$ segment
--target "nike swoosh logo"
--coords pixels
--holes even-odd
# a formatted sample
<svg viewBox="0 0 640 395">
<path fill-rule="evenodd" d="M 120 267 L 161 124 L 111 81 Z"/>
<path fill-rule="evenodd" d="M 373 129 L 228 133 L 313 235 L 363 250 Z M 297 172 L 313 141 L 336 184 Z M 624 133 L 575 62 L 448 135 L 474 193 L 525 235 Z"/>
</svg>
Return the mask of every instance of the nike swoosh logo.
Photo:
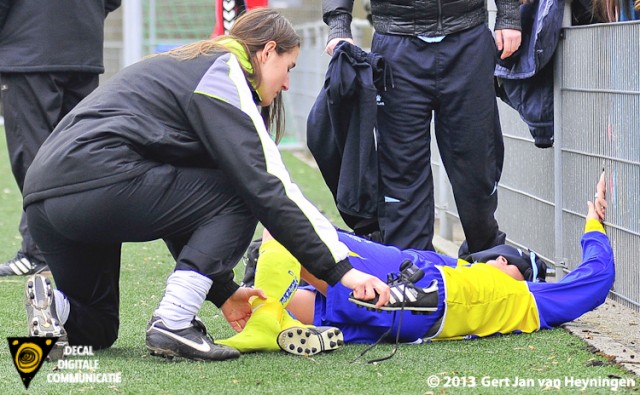
<svg viewBox="0 0 640 395">
<path fill-rule="evenodd" d="M 184 338 L 166 330 L 156 327 L 152 328 L 180 342 L 201 352 L 205 353 L 210 351 L 211 349 L 210 345 L 203 340 L 201 340 L 201 343 L 197 343 L 188 339 Z"/>
</svg>

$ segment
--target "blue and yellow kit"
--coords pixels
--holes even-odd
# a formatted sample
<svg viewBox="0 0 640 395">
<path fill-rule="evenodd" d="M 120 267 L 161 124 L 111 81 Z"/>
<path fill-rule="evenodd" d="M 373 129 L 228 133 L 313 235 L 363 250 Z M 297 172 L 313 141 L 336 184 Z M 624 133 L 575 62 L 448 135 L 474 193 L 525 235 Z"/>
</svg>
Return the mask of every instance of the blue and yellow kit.
<svg viewBox="0 0 640 395">
<path fill-rule="evenodd" d="M 603 303 L 614 281 L 615 275 L 613 253 L 608 239 L 601 224 L 595 220 L 588 220 L 581 241 L 584 259 L 579 266 L 561 280 L 553 283 L 536 283 L 516 280 L 494 267 L 481 263 L 472 264 L 430 251 L 404 250 L 378 244 L 347 233 L 339 232 L 339 239 L 349 247 L 350 253 L 349 259 L 354 268 L 375 275 L 385 281 L 388 273 L 398 271 L 399 265 L 408 258 L 425 272 L 425 277 L 416 284 L 425 287 L 435 279 L 439 285 L 439 302 L 437 312 L 427 315 L 414 315 L 408 312 L 403 313 L 399 339 L 404 342 L 410 342 L 423 338 L 438 340 L 450 340 L 490 336 L 496 334 L 529 333 L 542 329 L 548 329 L 573 320 Z M 326 297 L 318 292 L 316 298 L 314 324 L 335 326 L 341 329 L 347 342 L 373 343 L 393 325 L 393 329 L 389 335 L 390 342 L 396 337 L 400 315 L 394 318 L 393 313 L 368 311 L 347 301 L 350 290 L 339 284 L 328 288 Z"/>
</svg>

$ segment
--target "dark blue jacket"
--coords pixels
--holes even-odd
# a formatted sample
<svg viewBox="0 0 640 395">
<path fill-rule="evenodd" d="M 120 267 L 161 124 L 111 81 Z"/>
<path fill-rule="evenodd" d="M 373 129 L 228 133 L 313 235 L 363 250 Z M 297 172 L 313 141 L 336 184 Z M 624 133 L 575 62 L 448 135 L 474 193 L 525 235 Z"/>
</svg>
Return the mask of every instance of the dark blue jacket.
<svg viewBox="0 0 640 395">
<path fill-rule="evenodd" d="M 341 42 L 335 49 L 326 74 L 324 84 L 310 112 L 307 122 L 307 144 L 317 163 L 325 181 L 332 193 L 339 211 L 346 224 L 355 230 L 364 223 L 369 223 L 377 218 L 378 182 L 378 166 L 375 137 L 376 117 L 376 96 L 378 89 L 385 89 L 385 82 L 390 73 L 382 57 L 373 53 L 366 53 L 361 49 L 347 42 Z"/>
<path fill-rule="evenodd" d="M 503 101 L 518 111 L 522 118 L 528 126 L 537 146 L 541 148 L 552 147 L 554 135 L 553 128 L 553 64 L 552 59 L 560 37 L 562 24 L 564 5 L 564 0 L 539 0 L 535 2 L 521 6 L 522 30 L 522 43 L 518 52 L 498 64 L 495 71 L 497 94 Z"/>
<path fill-rule="evenodd" d="M 104 73 L 103 57 L 104 23 L 108 13 L 120 7 L 121 0 L 48 0 L 44 1 L 24 0 L 0 0 L 0 73 L 71 72 L 84 72 L 98 74 Z"/>
</svg>

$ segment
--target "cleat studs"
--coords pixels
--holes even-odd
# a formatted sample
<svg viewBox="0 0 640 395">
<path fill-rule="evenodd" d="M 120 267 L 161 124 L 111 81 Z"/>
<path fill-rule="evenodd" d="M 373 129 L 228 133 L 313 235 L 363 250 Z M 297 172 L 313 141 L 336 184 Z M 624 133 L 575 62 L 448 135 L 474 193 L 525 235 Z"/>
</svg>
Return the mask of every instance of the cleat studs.
<svg viewBox="0 0 640 395">
<path fill-rule="evenodd" d="M 311 333 L 310 331 L 306 331 L 305 334 L 306 337 L 310 337 Z"/>
<path fill-rule="evenodd" d="M 287 335 L 290 339 L 291 338 L 294 336 L 293 333 L 289 332 L 288 331 Z"/>
<path fill-rule="evenodd" d="M 335 348 L 337 346 L 336 342 L 332 341 L 330 343 L 330 347 L 333 348 Z"/>
<path fill-rule="evenodd" d="M 314 347 L 313 349 L 312 347 L 312 351 L 314 354 L 318 352 L 317 348 Z"/>
<path fill-rule="evenodd" d="M 297 329 L 296 333 L 299 335 L 301 335 L 303 331 L 301 330 L 303 329 Z"/>
<path fill-rule="evenodd" d="M 38 336 L 39 335 L 39 331 L 38 329 L 34 329 L 33 334 L 34 336 Z"/>
<path fill-rule="evenodd" d="M 344 345 L 344 341 L 342 340 L 338 340 L 337 342 L 338 346 L 342 346 Z"/>
<path fill-rule="evenodd" d="M 295 346 L 292 344 L 290 344 L 289 347 L 290 350 L 293 351 L 295 350 Z"/>
<path fill-rule="evenodd" d="M 303 349 L 300 347 L 298 347 L 297 351 L 300 355 L 301 354 L 303 353 Z"/>
<path fill-rule="evenodd" d="M 309 349 L 305 349 L 305 354 L 310 354 L 310 350 Z"/>
<path fill-rule="evenodd" d="M 51 282 L 49 278 L 45 278 L 45 284 L 49 286 L 50 284 L 51 286 Z"/>
<path fill-rule="evenodd" d="M 301 344 L 305 344 L 306 343 L 306 339 L 300 339 Z"/>
</svg>

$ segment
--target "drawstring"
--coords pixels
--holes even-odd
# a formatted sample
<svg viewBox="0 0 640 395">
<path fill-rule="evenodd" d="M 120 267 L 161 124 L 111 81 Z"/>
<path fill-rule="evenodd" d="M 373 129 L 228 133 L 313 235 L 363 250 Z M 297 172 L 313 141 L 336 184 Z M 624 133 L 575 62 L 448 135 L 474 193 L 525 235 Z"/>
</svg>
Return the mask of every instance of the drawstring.
<svg viewBox="0 0 640 395">
<path fill-rule="evenodd" d="M 403 281 L 402 302 L 400 312 L 400 317 L 398 323 L 397 331 L 395 341 L 393 349 L 390 354 L 384 357 L 368 360 L 366 364 L 371 364 L 391 359 L 396 353 L 398 349 L 400 333 L 401 331 L 402 320 L 406 302 L 406 286 L 407 280 Z M 361 352 L 351 363 L 355 363 L 359 359 L 375 347 L 390 334 L 393 328 L 395 322 L 396 316 L 397 311 L 394 311 L 393 314 L 392 321 L 388 330 L 380 336 L 378 340 L 374 343 Z"/>
</svg>

